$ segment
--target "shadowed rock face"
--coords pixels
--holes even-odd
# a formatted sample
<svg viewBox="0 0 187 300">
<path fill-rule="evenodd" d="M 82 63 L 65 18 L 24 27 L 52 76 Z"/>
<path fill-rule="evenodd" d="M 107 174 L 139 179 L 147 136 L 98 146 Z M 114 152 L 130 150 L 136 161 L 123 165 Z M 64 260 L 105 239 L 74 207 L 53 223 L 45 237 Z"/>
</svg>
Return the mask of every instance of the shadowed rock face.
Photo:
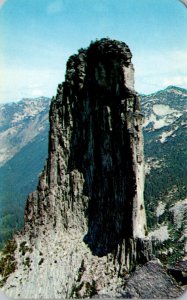
<svg viewBox="0 0 187 300">
<path fill-rule="evenodd" d="M 78 55 L 71 56 L 67 63 L 66 79 L 64 83 L 58 87 L 58 93 L 52 104 L 50 114 L 50 125 L 49 156 L 47 166 L 40 179 L 38 191 L 30 195 L 26 210 L 26 229 L 47 222 L 60 223 L 65 229 L 72 228 L 79 230 L 87 231 L 84 240 L 90 247 L 95 255 L 104 255 L 113 250 L 125 239 L 128 245 L 130 239 L 145 237 L 146 223 L 143 199 L 144 180 L 143 167 L 143 146 L 141 126 L 142 122 L 142 116 L 140 112 L 139 99 L 133 88 L 133 67 L 131 61 L 131 52 L 125 43 L 103 39 L 94 43 L 86 50 L 80 50 Z"/>
</svg>

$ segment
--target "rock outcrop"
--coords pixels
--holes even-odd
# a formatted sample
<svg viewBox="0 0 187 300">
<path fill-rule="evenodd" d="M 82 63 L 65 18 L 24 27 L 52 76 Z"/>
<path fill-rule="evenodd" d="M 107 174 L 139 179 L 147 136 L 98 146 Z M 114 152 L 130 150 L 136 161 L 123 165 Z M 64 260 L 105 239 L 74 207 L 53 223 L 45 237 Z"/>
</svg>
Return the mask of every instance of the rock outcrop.
<svg viewBox="0 0 187 300">
<path fill-rule="evenodd" d="M 183 291 L 176 283 L 175 280 L 170 277 L 159 261 L 159 260 L 155 259 L 148 262 L 142 267 L 139 266 L 134 273 L 127 281 L 121 293 L 120 298 L 129 298 L 152 299 L 157 298 L 162 299 L 177 298 L 181 293 L 182 295 Z"/>
<path fill-rule="evenodd" d="M 25 224 L 23 232 L 15 237 L 17 247 L 15 251 L 16 271 L 10 275 L 5 284 L 4 289 L 8 296 L 27 298 L 49 298 L 90 297 L 96 294 L 105 294 L 115 295 L 117 287 L 122 285 L 128 272 L 134 268 L 137 263 L 147 261 L 150 253 L 149 244 L 146 240 L 147 233 L 143 194 L 144 190 L 144 168 L 142 126 L 142 115 L 140 109 L 139 97 L 134 90 L 134 70 L 131 61 L 131 53 L 126 43 L 105 39 L 91 43 L 88 49 L 81 49 L 78 54 L 70 57 L 68 61 L 65 81 L 58 86 L 57 94 L 51 103 L 50 118 L 49 155 L 45 168 L 40 177 L 37 190 L 29 195 L 25 211 Z"/>
<path fill-rule="evenodd" d="M 59 85 L 57 96 L 53 101 L 50 112 L 50 125 L 49 156 L 46 168 L 40 178 L 38 190 L 29 196 L 26 211 L 26 221 L 25 230 L 33 234 L 41 225 L 50 224 L 54 227 L 60 225 L 62 230 L 75 229 L 79 228 L 83 233 L 87 230 L 85 240 L 96 254 L 103 255 L 114 249 L 125 238 L 128 244 L 130 239 L 144 238 L 146 230 L 146 222 L 143 197 L 144 186 L 142 124 L 142 116 L 140 110 L 139 98 L 133 89 L 133 81 L 134 77 L 130 51 L 126 44 L 103 39 L 91 45 L 87 51 L 83 50 L 70 58 L 67 64 L 66 80 L 63 85 Z"/>
</svg>

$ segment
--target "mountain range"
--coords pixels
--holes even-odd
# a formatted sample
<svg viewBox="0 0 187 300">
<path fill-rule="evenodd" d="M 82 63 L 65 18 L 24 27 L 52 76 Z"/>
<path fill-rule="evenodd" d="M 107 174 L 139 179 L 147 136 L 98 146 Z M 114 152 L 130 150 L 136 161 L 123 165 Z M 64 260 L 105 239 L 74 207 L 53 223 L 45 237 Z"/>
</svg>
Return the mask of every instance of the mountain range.
<svg viewBox="0 0 187 300">
<path fill-rule="evenodd" d="M 144 128 L 145 156 L 146 165 L 145 166 L 146 175 L 145 188 L 145 200 L 147 211 L 148 224 L 149 230 L 153 230 L 150 234 L 161 241 L 163 245 L 163 251 L 159 250 L 162 258 L 166 260 L 166 248 L 170 249 L 171 255 L 167 255 L 167 261 L 171 262 L 175 261 L 186 254 L 186 223 L 187 201 L 187 134 L 187 90 L 179 87 L 170 86 L 165 89 L 150 95 L 142 95 L 142 110 L 145 116 Z"/>
<path fill-rule="evenodd" d="M 38 181 L 38 177 L 43 167 L 47 155 L 47 151 L 49 124 L 48 119 L 50 100 L 51 99 L 44 97 L 33 99 L 24 99 L 15 103 L 8 103 L 0 106 L 0 142 L 1 146 L 0 155 L 0 224 L 0 245 L 3 245 L 6 240 L 11 237 L 13 232 L 21 228 L 23 224 L 23 218 L 25 202 L 28 194 L 30 192 L 34 189 Z"/>
<path fill-rule="evenodd" d="M 145 202 L 147 213 L 149 235 L 154 239 L 159 240 L 162 244 L 161 248 L 155 250 L 162 260 L 170 263 L 174 262 L 185 254 L 185 242 L 187 237 L 187 233 L 186 229 L 187 225 L 185 220 L 187 209 L 187 167 L 185 162 L 187 161 L 187 119 L 186 115 L 187 107 L 187 90 L 180 87 L 170 86 L 165 89 L 149 95 L 141 95 L 141 104 L 144 117 L 145 168 L 146 175 L 145 188 Z M 0 245 L 2 246 L 7 239 L 10 238 L 13 232 L 21 228 L 23 224 L 23 215 L 26 198 L 29 192 L 33 191 L 37 184 L 37 179 L 43 167 L 47 156 L 49 123 L 48 118 L 50 99 L 43 97 L 33 99 L 24 99 L 16 103 L 5 104 L 0 106 L 0 142 L 3 147 L 1 147 L 0 174 L 0 205 L 1 209 L 0 222 Z"/>
</svg>

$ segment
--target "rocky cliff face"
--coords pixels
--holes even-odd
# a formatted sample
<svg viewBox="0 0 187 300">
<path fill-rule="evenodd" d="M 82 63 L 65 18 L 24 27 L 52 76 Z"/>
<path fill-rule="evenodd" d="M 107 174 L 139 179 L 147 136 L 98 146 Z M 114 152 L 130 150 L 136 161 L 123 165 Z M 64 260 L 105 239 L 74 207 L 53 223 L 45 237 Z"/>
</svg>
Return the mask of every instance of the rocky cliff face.
<svg viewBox="0 0 187 300">
<path fill-rule="evenodd" d="M 142 115 L 140 111 L 139 98 L 134 90 L 133 84 L 134 72 L 131 60 L 132 56 L 127 44 L 106 39 L 102 39 L 91 44 L 87 50 L 82 49 L 68 60 L 65 82 L 58 86 L 57 95 L 51 103 L 50 117 L 49 157 L 40 178 L 37 190 L 29 195 L 25 212 L 25 226 L 23 231 L 15 238 L 17 246 L 14 254 L 16 263 L 15 272 L 8 278 L 4 288 L 9 296 L 28 298 L 51 298 L 91 296 L 95 294 L 108 291 L 115 292 L 117 287 L 124 281 L 125 275 L 134 267 L 136 263 L 146 261 L 148 257 L 144 240 L 147 233 L 143 195 L 144 187 L 144 170 L 142 127 Z"/>
<path fill-rule="evenodd" d="M 41 177 L 37 192 L 30 195 L 26 210 L 26 230 L 30 230 L 30 225 L 36 227 L 47 222 L 57 227 L 57 223 L 65 229 L 73 228 L 88 232 L 84 239 L 96 255 L 103 255 L 115 249 L 122 240 L 128 240 L 145 236 L 146 228 L 146 223 L 143 196 L 144 183 L 143 164 L 143 146 L 141 126 L 142 120 L 139 104 L 139 98 L 133 90 L 133 67 L 131 63 L 131 52 L 124 43 L 103 40 L 91 45 L 87 51 L 81 50 L 79 54 L 71 57 L 67 64 L 66 82 L 59 86 L 57 95 L 51 106 L 50 116 L 51 132 L 49 144 L 49 157 L 47 166 Z M 40 198 L 40 207 L 37 205 Z"/>
</svg>

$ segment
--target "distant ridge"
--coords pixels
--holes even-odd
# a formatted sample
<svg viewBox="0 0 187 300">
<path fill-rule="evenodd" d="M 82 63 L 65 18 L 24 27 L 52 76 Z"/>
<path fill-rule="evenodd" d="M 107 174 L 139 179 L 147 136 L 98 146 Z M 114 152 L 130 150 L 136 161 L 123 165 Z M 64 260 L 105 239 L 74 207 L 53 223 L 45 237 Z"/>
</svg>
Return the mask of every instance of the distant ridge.
<svg viewBox="0 0 187 300">
<path fill-rule="evenodd" d="M 0 141 L 1 147 L 0 151 L 1 155 L 0 180 L 0 247 L 2 247 L 7 240 L 12 234 L 23 226 L 23 214 L 27 195 L 36 187 L 39 174 L 41 171 L 47 157 L 48 132 L 49 128 L 48 115 L 49 111 L 50 99 L 45 97 L 40 97 L 33 99 L 23 99 L 15 103 L 8 103 L 0 106 Z"/>
</svg>

